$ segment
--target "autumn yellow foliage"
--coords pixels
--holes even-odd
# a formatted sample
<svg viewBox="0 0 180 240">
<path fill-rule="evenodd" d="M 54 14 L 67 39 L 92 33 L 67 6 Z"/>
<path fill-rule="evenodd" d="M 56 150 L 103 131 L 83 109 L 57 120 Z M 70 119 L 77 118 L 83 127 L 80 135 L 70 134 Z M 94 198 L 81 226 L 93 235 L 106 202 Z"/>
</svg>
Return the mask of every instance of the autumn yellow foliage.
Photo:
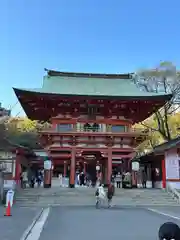
<svg viewBox="0 0 180 240">
<path fill-rule="evenodd" d="M 142 143 L 138 148 L 139 151 L 150 150 L 154 147 L 164 142 L 165 142 L 165 140 L 158 130 L 158 126 L 154 116 L 152 116 L 143 122 L 135 125 L 134 127 L 139 129 L 140 128 L 143 130 L 148 130 L 148 136 L 147 140 Z M 168 124 L 170 129 L 171 137 L 172 139 L 176 137 L 180 134 L 180 112 L 173 114 L 170 116 L 168 116 Z"/>
</svg>

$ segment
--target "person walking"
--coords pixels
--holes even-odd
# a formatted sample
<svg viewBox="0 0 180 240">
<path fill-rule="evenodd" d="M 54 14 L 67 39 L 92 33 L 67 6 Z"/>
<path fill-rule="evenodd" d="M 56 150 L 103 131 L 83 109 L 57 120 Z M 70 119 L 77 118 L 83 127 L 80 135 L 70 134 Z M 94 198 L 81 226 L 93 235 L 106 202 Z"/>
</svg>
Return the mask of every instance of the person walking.
<svg viewBox="0 0 180 240">
<path fill-rule="evenodd" d="M 28 180 L 28 176 L 26 171 L 23 171 L 21 175 L 21 183 L 22 181 L 21 186 L 22 188 L 26 188 L 27 186 Z"/>
<path fill-rule="evenodd" d="M 35 179 L 36 179 L 34 175 L 32 175 L 31 178 L 30 183 L 30 187 L 33 188 L 34 188 L 35 184 Z"/>
<path fill-rule="evenodd" d="M 99 204 L 102 205 L 105 203 L 105 199 L 106 195 L 103 185 L 102 186 L 101 182 L 99 186 L 97 186 L 95 194 L 96 200 L 96 207 L 99 207 Z"/>
<path fill-rule="evenodd" d="M 21 173 L 20 176 L 20 182 L 21 188 L 25 187 L 23 185 L 23 173 Z"/>
<path fill-rule="evenodd" d="M 63 185 L 63 175 L 60 173 L 58 177 L 59 179 L 59 183 L 61 188 Z"/>
<path fill-rule="evenodd" d="M 114 193 L 114 186 L 112 182 L 111 184 L 109 184 L 107 193 L 108 205 L 109 209 L 111 206 L 112 200 Z"/>
</svg>

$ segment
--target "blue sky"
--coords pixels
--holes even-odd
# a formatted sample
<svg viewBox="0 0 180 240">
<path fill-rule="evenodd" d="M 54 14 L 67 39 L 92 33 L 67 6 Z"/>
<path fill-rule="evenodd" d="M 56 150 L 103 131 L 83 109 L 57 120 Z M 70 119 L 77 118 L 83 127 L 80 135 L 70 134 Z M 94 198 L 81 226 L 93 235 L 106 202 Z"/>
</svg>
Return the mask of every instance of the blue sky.
<svg viewBox="0 0 180 240">
<path fill-rule="evenodd" d="M 144 67 L 153 67 L 157 65 L 159 61 L 164 60 L 171 61 L 179 67 L 180 65 L 180 55 L 179 51 L 180 47 L 180 23 L 179 16 L 180 2 L 177 0 L 166 1 L 158 0 L 145 1 L 141 0 L 44 0 L 1 0 L 0 3 L 0 79 L 1 83 L 0 92 L 0 100 L 5 107 L 11 106 L 18 102 L 11 87 L 27 88 L 40 87 L 42 83 L 42 78 L 44 74 L 44 68 L 54 69 L 64 71 L 94 72 L 105 73 L 132 72 Z M 14 115 L 18 113 L 23 114 L 18 103 L 13 110 Z"/>
</svg>

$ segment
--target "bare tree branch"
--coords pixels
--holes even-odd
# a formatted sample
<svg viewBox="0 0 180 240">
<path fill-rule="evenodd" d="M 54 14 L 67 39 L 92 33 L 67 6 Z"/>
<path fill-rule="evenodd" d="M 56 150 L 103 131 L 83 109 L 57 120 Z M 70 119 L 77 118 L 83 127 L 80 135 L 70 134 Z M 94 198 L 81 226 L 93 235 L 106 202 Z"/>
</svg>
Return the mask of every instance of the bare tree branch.
<svg viewBox="0 0 180 240">
<path fill-rule="evenodd" d="M 172 99 L 163 106 L 160 110 L 155 113 L 155 119 L 157 123 L 157 129 L 153 128 L 152 127 L 145 124 L 146 123 L 140 123 L 145 127 L 151 129 L 152 131 L 156 131 L 160 133 L 164 140 L 169 140 L 172 138 L 172 134 L 171 127 L 170 127 L 168 119 L 170 115 L 171 114 L 176 111 L 180 108 L 180 106 L 174 108 L 175 101 L 176 102 L 180 101 L 180 72 L 176 70 L 176 68 L 171 62 L 165 61 L 166 62 L 161 62 L 158 67 L 150 70 L 143 70 L 137 73 L 135 79 L 137 85 L 143 90 L 147 92 L 154 92 L 158 93 L 161 92 L 167 94 L 172 94 Z"/>
<path fill-rule="evenodd" d="M 146 123 L 141 122 L 140 124 L 145 127 L 153 131 L 157 131 L 158 133 L 159 129 L 157 129 L 145 124 Z"/>
</svg>

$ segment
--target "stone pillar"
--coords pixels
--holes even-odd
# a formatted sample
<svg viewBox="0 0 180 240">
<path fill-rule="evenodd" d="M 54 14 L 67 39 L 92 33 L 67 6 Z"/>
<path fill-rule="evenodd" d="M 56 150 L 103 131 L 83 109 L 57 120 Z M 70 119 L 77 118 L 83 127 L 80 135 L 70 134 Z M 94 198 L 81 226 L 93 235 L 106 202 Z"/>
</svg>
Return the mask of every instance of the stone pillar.
<svg viewBox="0 0 180 240">
<path fill-rule="evenodd" d="M 133 171 L 133 169 L 131 173 L 132 175 L 132 187 L 135 188 L 137 187 L 137 171 Z"/>
<path fill-rule="evenodd" d="M 52 175 L 51 170 L 44 170 L 44 188 L 51 188 L 51 181 Z"/>
<path fill-rule="evenodd" d="M 69 186 L 70 188 L 74 188 L 75 186 L 75 169 L 76 165 L 75 162 L 76 152 L 74 147 L 73 146 L 71 152 L 71 156 L 70 171 L 70 177 Z"/>
<path fill-rule="evenodd" d="M 107 165 L 107 180 L 108 186 L 111 182 L 112 168 L 112 148 L 108 148 L 108 157 L 107 162 L 108 160 Z"/>
<path fill-rule="evenodd" d="M 63 174 L 65 178 L 67 174 L 67 163 L 68 162 L 64 161 L 64 170 L 63 168 L 64 172 L 63 170 L 64 174 Z"/>
</svg>

